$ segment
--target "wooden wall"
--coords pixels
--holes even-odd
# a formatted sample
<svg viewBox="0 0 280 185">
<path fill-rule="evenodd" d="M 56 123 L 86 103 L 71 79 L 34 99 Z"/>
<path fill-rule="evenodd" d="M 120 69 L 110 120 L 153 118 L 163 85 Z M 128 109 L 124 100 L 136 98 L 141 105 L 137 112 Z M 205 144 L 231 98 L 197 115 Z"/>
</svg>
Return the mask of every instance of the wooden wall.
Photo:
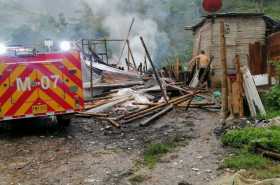
<svg viewBox="0 0 280 185">
<path fill-rule="evenodd" d="M 250 54 L 249 49 L 249 45 L 257 42 L 261 45 L 265 45 L 266 29 L 266 25 L 264 19 L 261 17 L 241 17 L 220 17 L 213 19 L 207 19 L 203 25 L 195 31 L 194 38 L 194 47 L 193 54 L 195 55 L 201 50 L 205 50 L 209 56 L 214 56 L 213 64 L 212 67 L 214 71 L 214 75 L 212 77 L 212 81 L 220 82 L 220 77 L 222 72 L 220 62 L 220 22 L 222 19 L 225 23 L 227 56 L 228 69 L 229 73 L 232 71 L 235 71 L 235 66 L 234 59 L 237 53 L 240 55 L 240 59 L 241 65 L 245 65 L 249 66 L 248 58 Z"/>
</svg>

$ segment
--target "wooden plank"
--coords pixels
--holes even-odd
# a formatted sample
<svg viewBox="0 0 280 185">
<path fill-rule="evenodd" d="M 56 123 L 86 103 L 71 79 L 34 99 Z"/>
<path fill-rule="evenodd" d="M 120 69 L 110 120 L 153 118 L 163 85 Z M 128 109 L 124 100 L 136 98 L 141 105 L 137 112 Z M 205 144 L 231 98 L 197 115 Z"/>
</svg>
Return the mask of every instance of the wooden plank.
<svg viewBox="0 0 280 185">
<path fill-rule="evenodd" d="M 227 65 L 226 48 L 225 30 L 225 26 L 223 21 L 221 21 L 220 24 L 220 44 L 221 48 L 220 52 L 221 60 L 221 64 L 223 73 L 222 78 L 222 107 L 223 117 L 225 120 L 228 116 L 229 109 L 228 108 L 228 93 L 227 68 L 228 70 Z"/>
<path fill-rule="evenodd" d="M 280 153 L 273 151 L 267 150 L 260 147 L 256 147 L 256 151 L 257 153 L 261 153 L 262 155 L 273 159 L 280 160 Z"/>
<path fill-rule="evenodd" d="M 134 121 L 141 119 L 143 119 L 143 118 L 157 113 L 163 109 L 164 107 L 161 108 L 153 110 L 150 111 L 142 114 L 142 113 L 129 118 L 130 119 L 124 119 L 126 120 L 122 121 L 123 124 L 127 124 Z"/>
<path fill-rule="evenodd" d="M 240 94 L 239 85 L 237 81 L 236 81 L 232 83 L 232 94 L 235 96 L 232 96 L 232 111 L 233 115 L 237 115 L 240 116 L 240 99 L 239 92 Z"/>
<path fill-rule="evenodd" d="M 239 115 L 241 118 L 244 117 L 244 110 L 243 95 L 244 93 L 242 85 L 243 84 L 242 75 L 240 67 L 241 67 L 240 62 L 240 57 L 238 54 L 236 57 L 236 78 L 237 76 L 236 80 L 238 87 L 236 87 L 237 89 L 236 95 L 238 99 L 237 102 L 238 100 L 239 111 Z"/>
<path fill-rule="evenodd" d="M 256 106 L 261 115 L 266 115 L 266 112 L 259 95 L 255 84 L 252 76 L 249 70 L 246 66 L 245 66 L 241 68 L 242 74 L 243 72 L 244 84 L 244 88 L 246 96 L 247 99 L 250 107 L 250 111 L 251 111 L 253 117 L 256 117 L 257 115 L 257 111 L 255 107 Z"/>
<path fill-rule="evenodd" d="M 179 57 L 176 57 L 176 61 L 175 70 L 176 81 L 179 81 L 180 79 L 179 80 L 180 76 L 180 62 Z"/>
<path fill-rule="evenodd" d="M 144 121 L 139 125 L 143 126 L 147 126 L 153 121 L 161 116 L 162 116 L 170 111 L 175 107 L 173 106 L 175 105 L 171 104 L 168 106 L 167 107 L 156 114 Z"/>
<path fill-rule="evenodd" d="M 121 126 L 118 122 L 110 118 L 106 119 L 111 125 L 117 128 L 120 128 Z"/>
<path fill-rule="evenodd" d="M 78 114 L 74 114 L 79 117 L 81 116 L 82 118 L 83 116 L 88 117 L 109 117 L 109 115 L 108 114 L 98 113 L 91 113 L 81 112 L 76 113 Z"/>
<path fill-rule="evenodd" d="M 243 84 L 246 97 L 249 107 L 250 111 L 252 117 L 256 117 L 257 116 L 257 112 L 254 105 L 252 98 L 250 95 L 249 88 L 245 82 L 247 79 L 248 78 L 244 77 L 244 81 Z"/>
<path fill-rule="evenodd" d="M 230 78 L 228 76 L 227 84 L 228 82 L 228 107 L 229 111 L 231 114 L 231 115 L 235 114 L 233 112 L 233 98 L 232 87 L 232 83 Z"/>
</svg>

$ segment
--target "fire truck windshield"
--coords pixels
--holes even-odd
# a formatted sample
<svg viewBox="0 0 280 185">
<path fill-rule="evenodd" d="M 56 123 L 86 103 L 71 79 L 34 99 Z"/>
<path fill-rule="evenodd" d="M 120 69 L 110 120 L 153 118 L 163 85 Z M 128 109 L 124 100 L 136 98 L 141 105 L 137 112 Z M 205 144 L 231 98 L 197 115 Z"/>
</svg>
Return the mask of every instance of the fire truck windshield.
<svg viewBox="0 0 280 185">
<path fill-rule="evenodd" d="M 7 47 L 6 52 L 2 55 L 11 56 L 32 56 L 36 55 L 36 50 L 33 48 L 16 47 L 15 47 Z"/>
</svg>

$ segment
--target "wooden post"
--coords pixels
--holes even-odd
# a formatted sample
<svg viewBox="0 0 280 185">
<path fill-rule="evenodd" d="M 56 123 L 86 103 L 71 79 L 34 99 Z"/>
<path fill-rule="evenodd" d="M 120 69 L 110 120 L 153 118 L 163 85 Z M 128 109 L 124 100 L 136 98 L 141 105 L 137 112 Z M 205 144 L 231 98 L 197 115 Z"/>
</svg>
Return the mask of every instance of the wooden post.
<svg viewBox="0 0 280 185">
<path fill-rule="evenodd" d="M 130 55 L 134 66 L 135 70 L 137 70 L 137 67 L 134 56 L 131 49 L 130 45 L 130 41 L 128 39 L 127 41 L 128 51 L 128 55 Z"/>
<path fill-rule="evenodd" d="M 133 18 L 129 28 L 127 36 L 125 41 L 124 39 L 124 44 L 122 48 L 121 53 L 119 58 L 118 63 L 119 64 L 121 60 L 124 53 L 127 42 L 127 40 L 128 40 L 133 26 L 135 21 L 135 18 Z"/>
<path fill-rule="evenodd" d="M 131 66 L 130 55 L 130 50 L 128 48 L 127 59 L 130 66 Z M 128 40 L 126 41 L 127 43 L 127 47 L 128 45 Z"/>
<path fill-rule="evenodd" d="M 220 46 L 221 48 L 220 53 L 221 59 L 222 73 L 223 71 L 222 77 L 222 81 L 221 79 L 222 85 L 222 107 L 223 119 L 226 119 L 228 116 L 229 111 L 228 106 L 228 89 L 227 72 L 227 67 L 226 50 L 226 43 L 225 32 L 224 21 L 221 21 L 220 24 Z"/>
<path fill-rule="evenodd" d="M 130 69 L 130 64 L 127 58 L 125 58 L 126 63 L 127 67 L 128 72 Z"/>
<path fill-rule="evenodd" d="M 140 37 L 140 39 L 145 50 L 147 57 L 154 72 L 155 76 L 156 79 L 159 85 L 162 92 L 162 96 L 164 97 L 165 102 L 168 102 L 168 98 L 167 97 L 164 89 L 160 78 L 157 72 L 152 60 L 148 50 L 144 41 L 143 37 Z"/>
<path fill-rule="evenodd" d="M 108 50 L 107 41 L 108 40 L 104 39 L 104 43 L 106 55 L 106 60 L 107 64 L 109 64 L 108 55 Z"/>
<path fill-rule="evenodd" d="M 176 57 L 176 62 L 175 71 L 176 79 L 177 81 L 181 80 L 179 79 L 180 71 L 179 70 L 180 66 L 180 62 L 179 57 Z"/>
<path fill-rule="evenodd" d="M 241 70 L 240 67 L 241 69 L 240 60 L 240 56 L 238 55 L 236 55 L 236 69 L 237 81 L 236 79 L 238 86 L 238 93 L 237 91 L 238 101 L 239 111 L 239 115 L 241 118 L 244 117 L 244 111 L 243 96 L 244 92 L 243 94 L 243 83 Z"/>
<path fill-rule="evenodd" d="M 229 113 L 232 115 L 234 115 L 233 106 L 233 91 L 232 93 L 233 89 L 232 86 L 232 82 L 230 78 L 228 76 L 227 80 L 228 86 L 228 105 Z"/>
<path fill-rule="evenodd" d="M 90 62 L 90 88 L 91 98 L 95 97 L 94 96 L 94 92 L 93 87 L 94 84 L 93 83 L 93 61 L 92 60 L 94 59 L 91 59 Z"/>
<path fill-rule="evenodd" d="M 144 72 L 147 72 L 148 71 L 147 60 L 146 54 L 145 53 L 144 62 Z"/>
</svg>

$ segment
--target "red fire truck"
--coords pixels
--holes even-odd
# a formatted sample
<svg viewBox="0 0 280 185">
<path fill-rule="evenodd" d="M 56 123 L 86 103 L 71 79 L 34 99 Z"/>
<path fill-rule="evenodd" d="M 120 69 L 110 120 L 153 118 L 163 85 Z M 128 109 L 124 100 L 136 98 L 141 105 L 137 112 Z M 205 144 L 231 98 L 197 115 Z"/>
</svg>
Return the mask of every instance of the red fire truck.
<svg viewBox="0 0 280 185">
<path fill-rule="evenodd" d="M 83 110 L 84 106 L 83 88 L 81 64 L 80 53 L 75 51 L 69 51 L 56 53 L 38 53 L 34 50 L 20 47 L 14 47 L 12 48 L 8 48 L 5 53 L 0 54 L 0 121 L 19 119 L 37 117 L 54 116 L 61 117 L 79 111 Z"/>
</svg>

